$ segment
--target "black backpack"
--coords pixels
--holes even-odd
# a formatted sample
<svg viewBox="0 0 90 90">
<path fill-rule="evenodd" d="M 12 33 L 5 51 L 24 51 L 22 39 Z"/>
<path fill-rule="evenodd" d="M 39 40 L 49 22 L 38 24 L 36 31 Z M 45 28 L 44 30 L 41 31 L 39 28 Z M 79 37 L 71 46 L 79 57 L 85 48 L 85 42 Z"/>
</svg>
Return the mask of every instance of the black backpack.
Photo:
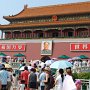
<svg viewBox="0 0 90 90">
<path fill-rule="evenodd" d="M 50 89 L 52 89 L 55 85 L 55 80 L 53 76 L 54 75 L 50 75 Z"/>
</svg>

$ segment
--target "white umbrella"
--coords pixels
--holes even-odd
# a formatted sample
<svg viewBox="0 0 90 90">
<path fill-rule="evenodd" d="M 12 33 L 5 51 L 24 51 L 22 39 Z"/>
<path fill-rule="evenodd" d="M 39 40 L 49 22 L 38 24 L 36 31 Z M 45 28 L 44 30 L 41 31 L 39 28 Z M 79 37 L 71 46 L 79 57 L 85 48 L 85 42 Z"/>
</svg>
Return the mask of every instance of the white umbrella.
<svg viewBox="0 0 90 90">
<path fill-rule="evenodd" d="M 29 70 L 34 67 L 31 66 L 26 66 L 28 67 L 28 71 Z"/>
<path fill-rule="evenodd" d="M 35 64 L 37 65 L 41 63 L 41 61 L 39 60 L 34 60 L 31 62 L 32 66 Z"/>
<path fill-rule="evenodd" d="M 72 58 L 66 60 L 70 61 L 69 62 L 73 60 Z"/>
<path fill-rule="evenodd" d="M 6 58 L 11 58 L 11 56 L 6 56 Z"/>
<path fill-rule="evenodd" d="M 43 68 L 45 65 L 45 63 L 43 62 L 40 63 L 41 68 Z"/>
<path fill-rule="evenodd" d="M 45 62 L 46 65 L 50 65 L 56 61 L 52 60 L 48 60 Z"/>
<path fill-rule="evenodd" d="M 24 67 L 26 66 L 23 66 L 18 70 L 22 70 L 20 71 L 24 70 Z M 28 67 L 28 71 L 29 70 L 34 67 L 31 66 L 27 66 Z"/>
<path fill-rule="evenodd" d="M 20 71 L 24 70 L 24 67 L 26 66 L 22 66 L 19 70 L 22 70 Z"/>
<path fill-rule="evenodd" d="M 50 68 L 58 69 L 62 68 L 63 69 L 70 67 L 72 67 L 72 64 L 69 62 L 65 60 L 58 60 L 60 61 L 56 61 L 50 65 Z"/>
<path fill-rule="evenodd" d="M 78 57 L 73 57 L 72 60 L 80 60 L 81 58 L 77 56 Z"/>
</svg>

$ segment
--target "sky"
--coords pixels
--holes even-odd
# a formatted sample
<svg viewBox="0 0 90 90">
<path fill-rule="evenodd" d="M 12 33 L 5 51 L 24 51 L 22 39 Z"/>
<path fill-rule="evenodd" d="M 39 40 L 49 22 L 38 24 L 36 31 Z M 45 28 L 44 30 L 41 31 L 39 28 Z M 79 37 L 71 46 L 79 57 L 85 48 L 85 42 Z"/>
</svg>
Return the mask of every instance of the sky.
<svg viewBox="0 0 90 90">
<path fill-rule="evenodd" d="M 17 14 L 23 10 L 24 6 L 25 5 L 26 5 L 27 3 L 28 7 L 33 7 L 46 6 L 50 5 L 65 4 L 70 3 L 83 2 L 90 1 L 90 0 L 0 0 L 0 24 L 3 25 L 10 23 L 4 19 L 3 20 L 3 16 L 6 16 L 13 15 Z M 0 33 L 1 34 L 1 31 Z M 0 36 L 1 38 L 1 35 Z"/>
</svg>

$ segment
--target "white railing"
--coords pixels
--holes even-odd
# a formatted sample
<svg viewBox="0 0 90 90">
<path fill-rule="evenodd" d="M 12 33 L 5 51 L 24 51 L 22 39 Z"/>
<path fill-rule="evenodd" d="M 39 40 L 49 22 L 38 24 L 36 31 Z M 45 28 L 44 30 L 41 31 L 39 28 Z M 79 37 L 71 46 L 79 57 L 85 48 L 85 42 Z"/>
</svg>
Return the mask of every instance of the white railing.
<svg viewBox="0 0 90 90">
<path fill-rule="evenodd" d="M 19 69 L 20 65 L 20 62 L 13 62 L 9 64 L 11 65 L 13 69 Z M 29 65 L 29 62 L 22 62 L 25 63 L 27 65 Z"/>
<path fill-rule="evenodd" d="M 76 73 L 83 72 L 90 72 L 90 67 L 77 67 L 74 69 L 72 69 L 73 73 L 78 72 Z"/>
<path fill-rule="evenodd" d="M 79 79 L 82 81 L 81 90 L 90 90 L 90 78 L 89 80 L 85 79 Z"/>
<path fill-rule="evenodd" d="M 13 69 L 18 69 L 20 64 L 19 62 L 12 62 L 11 65 Z"/>
</svg>

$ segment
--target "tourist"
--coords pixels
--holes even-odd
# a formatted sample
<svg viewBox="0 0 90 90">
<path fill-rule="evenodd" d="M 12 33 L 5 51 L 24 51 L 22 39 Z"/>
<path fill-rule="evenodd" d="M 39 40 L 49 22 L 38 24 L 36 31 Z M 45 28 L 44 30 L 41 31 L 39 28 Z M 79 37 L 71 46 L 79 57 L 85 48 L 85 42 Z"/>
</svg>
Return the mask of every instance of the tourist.
<svg viewBox="0 0 90 90">
<path fill-rule="evenodd" d="M 90 60 L 87 60 L 87 67 L 90 67 Z"/>
<path fill-rule="evenodd" d="M 32 67 L 31 72 L 28 77 L 28 86 L 30 89 L 31 90 L 37 90 L 38 86 L 37 81 L 36 69 L 34 67 L 33 69 Z"/>
<path fill-rule="evenodd" d="M 12 69 L 10 68 L 7 69 L 9 76 L 7 80 L 8 81 L 7 84 L 7 89 L 10 90 L 12 85 Z"/>
<path fill-rule="evenodd" d="M 65 77 L 63 73 L 64 73 L 63 69 L 59 69 L 59 74 L 56 78 L 55 83 L 55 90 L 62 90 L 62 89 L 64 78 Z"/>
<path fill-rule="evenodd" d="M 25 81 L 23 80 L 22 79 L 19 85 L 19 90 L 25 90 Z"/>
<path fill-rule="evenodd" d="M 9 77 L 9 75 L 5 68 L 5 67 L 4 63 L 1 71 L 0 69 L 0 77 L 2 88 L 1 90 L 7 90 L 7 81 Z"/>
<path fill-rule="evenodd" d="M 26 65 L 24 68 L 24 71 L 22 71 L 20 76 L 22 77 L 19 79 L 24 80 L 25 80 L 25 88 L 27 88 L 28 82 L 28 76 L 30 72 L 28 71 L 28 67 Z"/>
<path fill-rule="evenodd" d="M 12 86 L 13 90 L 16 90 L 17 88 L 18 83 L 18 79 L 15 73 L 13 73 L 12 80 Z"/>
<path fill-rule="evenodd" d="M 45 69 L 45 81 L 44 79 L 45 86 L 45 90 L 50 90 L 50 68 L 49 67 L 45 67 L 44 71 Z"/>
<path fill-rule="evenodd" d="M 43 82 L 45 79 L 46 75 L 43 67 L 42 70 L 42 71 L 39 78 L 40 86 L 40 90 L 45 90 L 45 83 Z"/>
<path fill-rule="evenodd" d="M 66 68 L 66 73 L 67 73 L 63 82 L 63 86 L 62 90 L 76 90 L 76 86 L 73 79 L 72 74 L 71 68 Z"/>
<path fill-rule="evenodd" d="M 80 81 L 79 79 L 75 81 L 75 84 L 77 88 L 77 90 L 81 90 L 81 79 Z"/>
<path fill-rule="evenodd" d="M 0 90 L 1 90 L 2 86 L 1 83 L 1 79 L 0 81 Z"/>
</svg>

